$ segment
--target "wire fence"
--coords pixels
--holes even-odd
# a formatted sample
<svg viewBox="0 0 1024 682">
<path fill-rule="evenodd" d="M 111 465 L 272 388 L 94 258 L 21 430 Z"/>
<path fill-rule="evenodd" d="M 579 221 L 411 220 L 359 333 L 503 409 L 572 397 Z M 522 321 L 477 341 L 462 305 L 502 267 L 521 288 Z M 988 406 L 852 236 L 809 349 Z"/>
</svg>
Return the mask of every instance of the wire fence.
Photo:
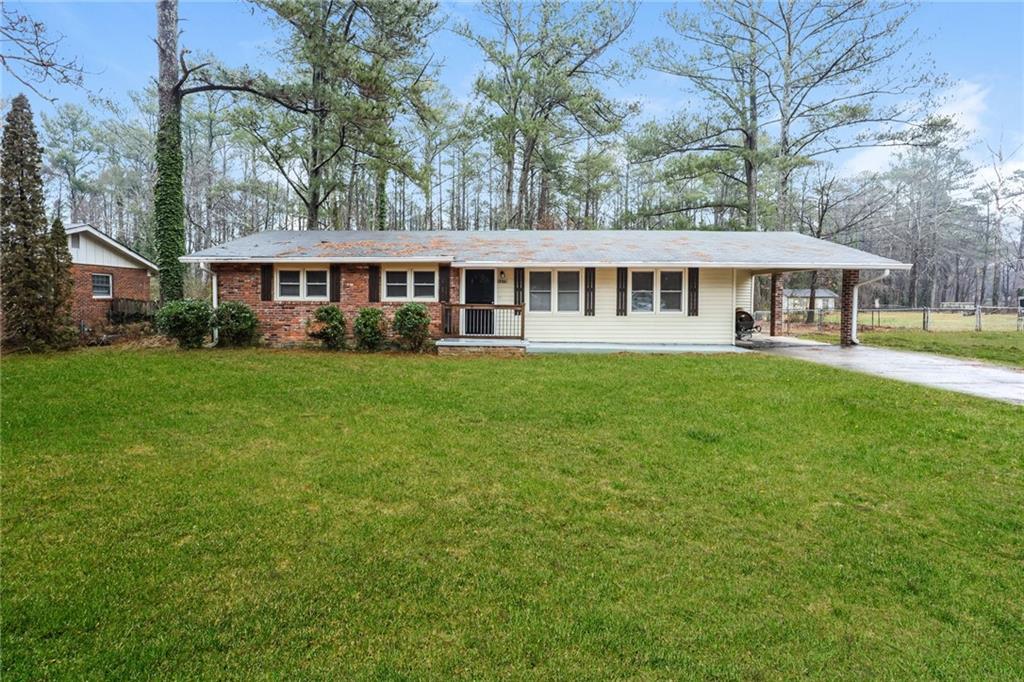
<svg viewBox="0 0 1024 682">
<path fill-rule="evenodd" d="M 1011 307 L 972 306 L 956 308 L 921 308 L 905 307 L 863 308 L 858 311 L 858 330 L 867 330 L 976 331 L 1024 332 L 1024 309 Z M 782 329 L 785 334 L 839 329 L 841 310 L 820 310 L 811 315 L 805 309 L 785 309 L 782 316 Z M 758 320 L 767 320 L 771 317 L 769 311 L 759 311 L 755 314 Z"/>
</svg>

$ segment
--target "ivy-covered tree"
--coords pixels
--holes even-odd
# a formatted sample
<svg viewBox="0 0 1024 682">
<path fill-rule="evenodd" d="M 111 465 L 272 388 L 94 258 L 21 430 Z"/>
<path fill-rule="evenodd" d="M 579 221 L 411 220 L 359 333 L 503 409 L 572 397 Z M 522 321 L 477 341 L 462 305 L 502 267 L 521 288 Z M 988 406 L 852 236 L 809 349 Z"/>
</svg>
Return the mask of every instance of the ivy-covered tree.
<svg viewBox="0 0 1024 682">
<path fill-rule="evenodd" d="M 68 329 L 66 315 L 55 316 L 53 267 L 56 260 L 44 209 L 44 195 L 41 173 L 42 153 L 28 100 L 23 94 L 13 99 L 5 121 L 0 158 L 0 273 L 2 284 L 3 338 L 5 345 L 36 349 L 59 345 L 65 340 Z M 70 289 L 65 288 L 62 281 L 61 289 L 66 297 Z"/>
</svg>

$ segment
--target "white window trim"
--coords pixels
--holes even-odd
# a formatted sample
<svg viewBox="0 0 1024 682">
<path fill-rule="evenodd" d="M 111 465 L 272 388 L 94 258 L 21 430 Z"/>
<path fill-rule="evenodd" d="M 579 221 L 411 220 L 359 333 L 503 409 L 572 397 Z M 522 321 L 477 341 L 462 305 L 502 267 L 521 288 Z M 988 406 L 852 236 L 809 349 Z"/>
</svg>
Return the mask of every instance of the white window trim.
<svg viewBox="0 0 1024 682">
<path fill-rule="evenodd" d="M 635 315 L 685 315 L 687 310 L 688 268 L 638 268 L 628 270 L 628 283 L 627 292 L 628 314 Z M 661 274 L 663 272 L 680 272 L 682 276 L 681 300 L 682 306 L 680 310 L 660 310 L 661 282 Z M 653 306 L 651 311 L 638 311 L 633 309 L 632 299 L 633 289 L 633 272 L 653 272 Z"/>
<path fill-rule="evenodd" d="M 90 290 L 93 291 L 92 278 L 96 276 L 106 277 L 109 283 L 110 294 L 106 295 L 97 295 L 92 292 L 92 299 L 97 300 L 111 300 L 113 297 L 113 277 L 111 273 L 98 273 L 90 273 Z"/>
<path fill-rule="evenodd" d="M 552 311 L 560 315 L 577 316 L 582 315 L 584 306 L 585 288 L 584 273 L 582 269 L 558 269 L 553 271 L 552 292 L 553 300 Z M 558 309 L 558 274 L 564 272 L 575 272 L 577 275 L 577 308 L 574 310 L 568 310 L 564 311 Z"/>
<path fill-rule="evenodd" d="M 421 302 L 426 303 L 439 301 L 439 272 L 437 267 L 384 267 L 381 284 L 382 291 L 381 296 L 382 301 L 391 302 L 401 301 L 408 302 Z M 392 297 L 387 294 L 387 276 L 388 272 L 406 272 L 406 296 Z M 415 296 L 415 276 L 416 272 L 429 272 L 433 274 L 433 296 Z"/>
<path fill-rule="evenodd" d="M 524 293 L 524 301 L 527 312 L 539 315 L 549 315 L 554 313 L 557 306 L 556 303 L 557 277 L 554 270 L 542 269 L 530 269 L 525 272 Z M 534 310 L 531 305 L 531 289 L 530 285 L 532 273 L 542 273 L 547 272 L 550 276 L 550 287 L 549 289 L 550 303 L 548 310 Z"/>
<path fill-rule="evenodd" d="M 274 290 L 273 292 L 275 301 L 313 301 L 324 302 L 329 301 L 331 285 L 331 279 L 330 272 L 328 267 L 298 267 L 287 265 L 275 267 L 274 276 Z M 280 294 L 280 273 L 283 271 L 297 271 L 300 273 L 299 282 L 301 292 L 299 296 L 285 296 Z M 326 293 L 322 296 L 309 296 L 307 293 L 307 282 L 306 273 L 310 271 L 326 272 Z"/>
</svg>

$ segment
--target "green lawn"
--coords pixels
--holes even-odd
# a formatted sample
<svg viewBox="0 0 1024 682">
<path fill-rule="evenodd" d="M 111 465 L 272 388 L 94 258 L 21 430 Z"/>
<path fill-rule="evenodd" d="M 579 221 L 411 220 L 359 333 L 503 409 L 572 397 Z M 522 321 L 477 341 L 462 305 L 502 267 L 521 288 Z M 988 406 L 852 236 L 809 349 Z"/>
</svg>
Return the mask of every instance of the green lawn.
<svg viewBox="0 0 1024 682">
<path fill-rule="evenodd" d="M 894 330 L 860 331 L 858 337 L 861 344 L 979 359 L 1024 368 L 1024 333 L 1012 332 L 926 332 L 922 330 Z M 809 332 L 797 336 L 838 344 L 838 332 Z"/>
<path fill-rule="evenodd" d="M 2 366 L 2 675 L 5 680 L 52 678 L 579 678 L 1021 678 L 1024 674 L 1024 408 L 767 356 L 561 356 L 508 360 L 259 351 L 125 351 L 98 349 L 53 356 L 4 358 Z"/>
</svg>

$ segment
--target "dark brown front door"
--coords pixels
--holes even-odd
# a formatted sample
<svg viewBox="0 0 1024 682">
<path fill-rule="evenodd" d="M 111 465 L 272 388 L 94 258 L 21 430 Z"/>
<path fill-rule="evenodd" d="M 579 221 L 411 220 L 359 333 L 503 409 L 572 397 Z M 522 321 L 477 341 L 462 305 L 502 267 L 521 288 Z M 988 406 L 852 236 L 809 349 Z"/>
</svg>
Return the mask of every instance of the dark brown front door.
<svg viewBox="0 0 1024 682">
<path fill-rule="evenodd" d="M 491 269 L 466 269 L 465 274 L 465 304 L 471 304 L 494 305 L 495 272 Z M 465 311 L 465 333 L 473 335 L 494 335 L 494 309 L 482 309 L 467 307 Z"/>
</svg>

